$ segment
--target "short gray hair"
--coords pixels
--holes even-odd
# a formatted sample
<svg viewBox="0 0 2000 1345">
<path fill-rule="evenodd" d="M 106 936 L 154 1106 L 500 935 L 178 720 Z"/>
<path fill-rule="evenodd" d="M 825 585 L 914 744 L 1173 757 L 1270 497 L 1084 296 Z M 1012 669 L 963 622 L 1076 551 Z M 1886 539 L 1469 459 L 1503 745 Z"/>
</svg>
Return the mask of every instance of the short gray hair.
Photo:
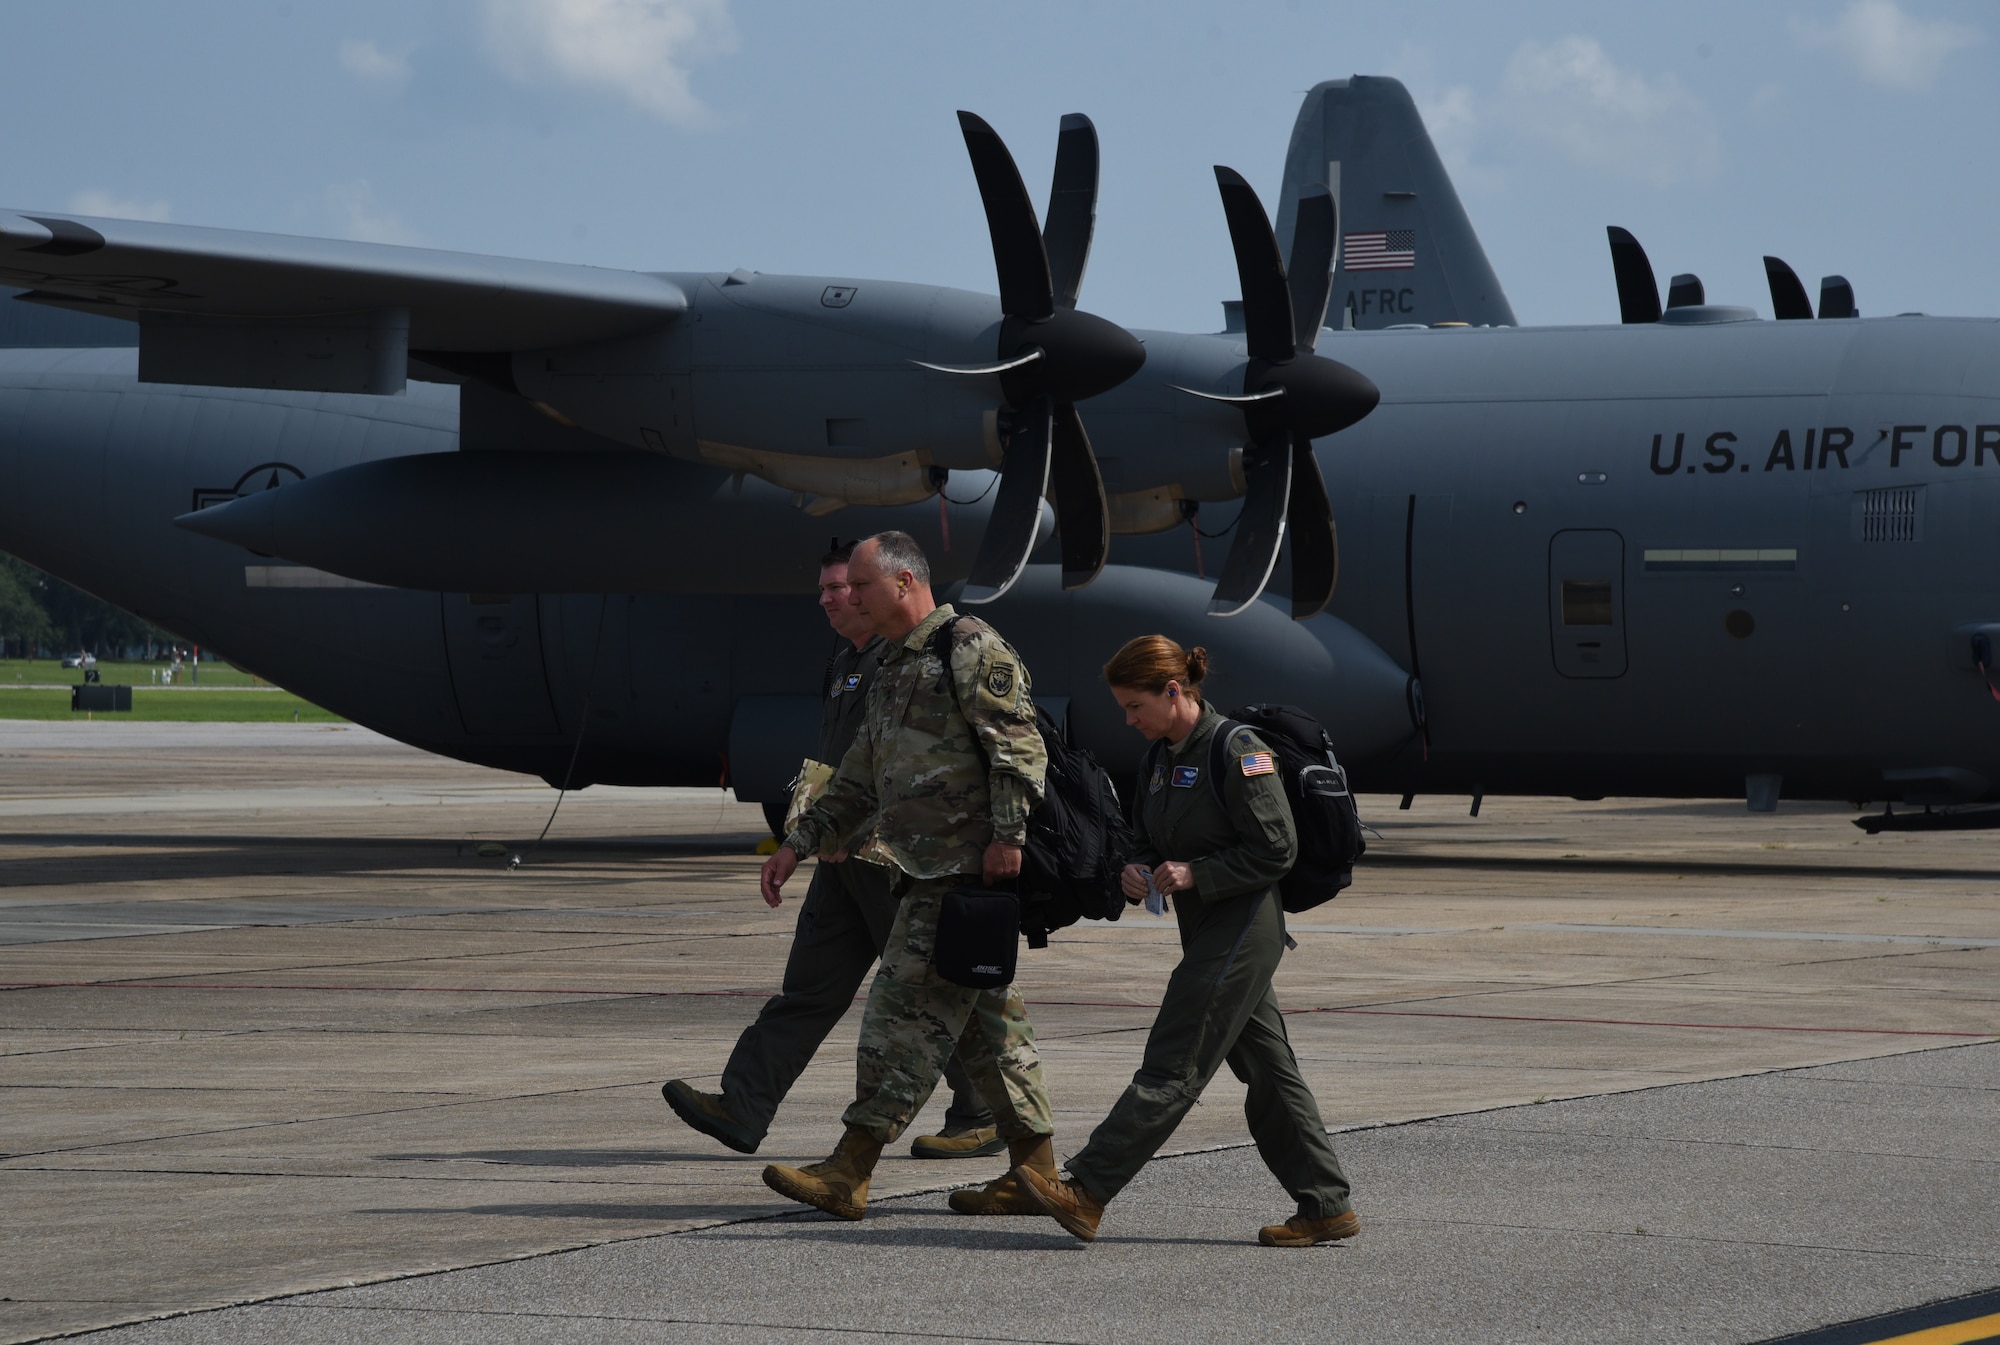
<svg viewBox="0 0 2000 1345">
<path fill-rule="evenodd" d="M 910 572 L 917 583 L 928 586 L 931 580 L 931 571 L 927 557 L 920 545 L 913 537 L 903 531 L 891 530 L 876 534 L 864 540 L 875 543 L 878 549 L 876 559 L 878 564 L 886 573 L 893 574 L 906 570 Z"/>
</svg>

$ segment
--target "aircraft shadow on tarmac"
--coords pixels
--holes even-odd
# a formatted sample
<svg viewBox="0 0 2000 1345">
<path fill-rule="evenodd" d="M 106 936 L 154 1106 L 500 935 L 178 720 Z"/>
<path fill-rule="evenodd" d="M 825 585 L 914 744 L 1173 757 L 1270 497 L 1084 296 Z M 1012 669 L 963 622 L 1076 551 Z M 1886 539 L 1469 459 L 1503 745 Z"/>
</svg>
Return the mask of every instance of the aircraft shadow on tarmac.
<svg viewBox="0 0 2000 1345">
<path fill-rule="evenodd" d="M 287 836 L 65 832 L 57 833 L 0 833 L 0 845 L 84 853 L 30 856 L 0 862 L 0 887 L 213 879 L 291 874 L 342 875 L 445 865 L 486 869 L 504 868 L 506 859 L 477 856 L 479 841 L 459 838 L 351 837 L 300 838 Z M 533 857 L 571 862 L 654 863 L 661 859 L 746 854 L 760 836 L 741 835 L 550 840 L 533 849 Z M 528 840 L 502 841 L 513 853 L 530 849 Z"/>
<path fill-rule="evenodd" d="M 0 887 L 291 875 L 357 874 L 446 865 L 482 869 L 504 869 L 507 860 L 476 855 L 477 839 L 349 836 L 305 838 L 287 836 L 61 832 L 57 833 L 0 833 L 0 845 L 89 852 L 72 856 L 39 855 L 0 862 Z M 1728 876 L 1858 877 L 1987 880 L 1990 869 L 1846 863 L 1837 866 L 1767 860 L 1715 861 L 1627 856 L 1576 857 L 1399 852 L 1390 845 L 1371 846 L 1368 864 L 1542 872 L 1561 870 L 1615 873 L 1694 873 Z M 501 840 L 511 851 L 550 861 L 656 865 L 662 859 L 746 855 L 762 835 L 745 833 L 693 836 L 553 838 L 536 847 L 526 840 Z M 123 850 L 145 851 L 143 858 L 114 853 Z M 649 867 L 650 876 L 675 876 Z"/>
</svg>

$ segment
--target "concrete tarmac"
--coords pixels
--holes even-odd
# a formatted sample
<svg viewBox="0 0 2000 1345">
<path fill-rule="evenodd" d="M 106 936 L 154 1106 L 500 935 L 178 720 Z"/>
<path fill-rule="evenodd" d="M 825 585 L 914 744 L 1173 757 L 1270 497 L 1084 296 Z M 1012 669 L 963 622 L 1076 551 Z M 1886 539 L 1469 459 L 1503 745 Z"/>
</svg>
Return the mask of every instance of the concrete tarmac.
<svg viewBox="0 0 2000 1345">
<path fill-rule="evenodd" d="M 570 797 L 539 848 L 554 793 L 540 784 L 426 756 L 349 726 L 0 723 L 0 1193 L 0 1339 L 32 1339 L 186 1312 L 116 1338 L 739 1339 L 927 1337 L 1090 1340 L 1250 1335 L 1357 1340 L 1673 1339 L 1749 1341 L 2000 1283 L 1994 1151 L 2000 952 L 1990 833 L 1862 837 L 1842 808 L 1788 804 L 1774 817 L 1719 803 L 1489 799 L 1477 820 L 1460 799 L 1368 800 L 1381 831 L 1355 889 L 1302 919 L 1277 984 L 1295 1045 L 1354 1176 L 1365 1233 L 1351 1245 L 1290 1254 L 1251 1246 L 1255 1226 L 1289 1212 L 1245 1143 L 1238 1085 L 1224 1077 L 1086 1250 L 1040 1220 L 958 1220 L 931 1191 L 999 1168 L 885 1158 L 868 1222 L 795 1215 L 756 1179 L 762 1163 L 822 1157 L 852 1088 L 852 1014 L 804 1076 L 758 1157 L 732 1155 L 680 1126 L 657 1097 L 662 1078 L 714 1079 L 736 1034 L 778 982 L 794 911 L 766 912 L 753 893 L 760 814 L 717 790 L 590 790 Z M 1058 1149 L 1075 1150 L 1130 1076 L 1175 948 L 1170 925 L 1143 916 L 1070 930 L 1022 964 L 1058 1110 Z M 862 1286 L 889 1292 L 893 1311 L 862 1304 Z"/>
</svg>

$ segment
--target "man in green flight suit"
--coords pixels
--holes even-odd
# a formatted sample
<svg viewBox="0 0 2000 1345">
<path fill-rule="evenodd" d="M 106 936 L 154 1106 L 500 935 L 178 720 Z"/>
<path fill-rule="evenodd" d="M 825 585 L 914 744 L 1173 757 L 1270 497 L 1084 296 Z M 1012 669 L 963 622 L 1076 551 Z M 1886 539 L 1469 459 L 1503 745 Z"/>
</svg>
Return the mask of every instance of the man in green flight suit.
<svg viewBox="0 0 2000 1345">
<path fill-rule="evenodd" d="M 863 724 L 827 790 L 762 868 L 762 893 L 773 906 L 804 855 L 831 851 L 869 823 L 871 834 L 859 857 L 891 867 L 900 905 L 866 1003 L 857 1054 L 857 1097 L 843 1116 L 846 1132 L 831 1157 L 801 1169 L 773 1164 L 763 1174 L 765 1182 L 784 1196 L 851 1220 L 862 1218 L 870 1176 L 883 1148 L 908 1126 L 928 1098 L 954 1049 L 989 1106 L 1014 1164 L 1055 1178 L 1050 1105 L 1025 1005 L 1013 986 L 977 991 L 942 979 L 932 965 L 938 916 L 946 892 L 975 878 L 991 886 L 1019 875 L 1028 817 L 1042 794 L 1047 756 L 1035 720 L 1028 676 L 1016 652 L 986 623 L 935 603 L 923 550 L 906 533 L 886 532 L 856 545 L 849 566 L 850 600 L 888 645 L 867 698 Z"/>
</svg>

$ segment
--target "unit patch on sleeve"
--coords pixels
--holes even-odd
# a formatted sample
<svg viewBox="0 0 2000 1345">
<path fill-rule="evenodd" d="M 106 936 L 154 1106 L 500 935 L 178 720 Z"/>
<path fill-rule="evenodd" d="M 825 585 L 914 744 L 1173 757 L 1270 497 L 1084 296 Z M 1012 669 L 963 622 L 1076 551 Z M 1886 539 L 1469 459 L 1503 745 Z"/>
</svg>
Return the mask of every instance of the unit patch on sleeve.
<svg viewBox="0 0 2000 1345">
<path fill-rule="evenodd" d="M 1246 754 L 1240 758 L 1242 774 L 1247 777 L 1251 777 L 1275 773 L 1275 767 L 1272 754 L 1268 752 L 1254 752 Z"/>
<path fill-rule="evenodd" d="M 1015 667 L 1010 663 L 996 662 L 989 669 L 985 683 L 987 691 L 996 699 L 1004 700 L 1012 693 L 1015 683 Z"/>
<path fill-rule="evenodd" d="M 1184 765 L 1173 768 L 1172 785 L 1177 788 L 1193 788 L 1197 782 L 1199 775 L 1199 768 L 1191 765 Z"/>
</svg>

